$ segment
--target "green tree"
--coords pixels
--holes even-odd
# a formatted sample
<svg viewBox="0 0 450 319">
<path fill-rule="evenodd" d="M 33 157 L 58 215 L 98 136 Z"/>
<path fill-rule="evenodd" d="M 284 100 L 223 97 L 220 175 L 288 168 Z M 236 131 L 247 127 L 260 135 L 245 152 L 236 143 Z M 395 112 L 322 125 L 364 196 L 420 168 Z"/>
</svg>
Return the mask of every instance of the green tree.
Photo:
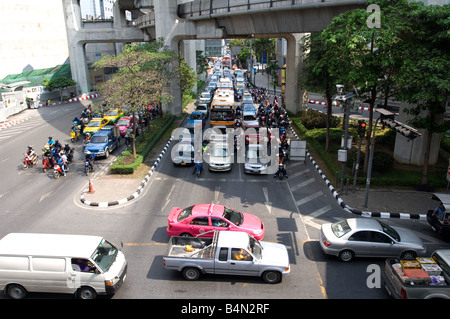
<svg viewBox="0 0 450 319">
<path fill-rule="evenodd" d="M 171 66 L 176 56 L 172 51 L 162 49 L 163 40 L 159 40 L 152 43 L 129 45 L 125 46 L 122 53 L 117 56 L 108 56 L 104 57 L 98 62 L 94 63 L 94 67 L 98 69 L 108 67 L 117 69 L 116 73 L 100 87 L 101 103 L 127 109 L 131 112 L 133 117 L 143 111 L 145 106 L 156 103 L 161 105 L 174 99 L 168 92 L 168 84 L 176 72 Z M 136 155 L 135 141 L 136 131 L 136 126 L 133 127 L 132 148 L 132 155 Z"/>
<path fill-rule="evenodd" d="M 49 91 L 51 91 L 55 89 L 59 89 L 60 99 L 62 99 L 62 89 L 67 88 L 65 87 L 73 86 L 77 84 L 75 81 L 70 78 L 64 77 L 57 77 L 59 78 L 49 79 L 47 78 L 42 81 L 42 85 Z"/>
<path fill-rule="evenodd" d="M 450 66 L 450 5 L 439 6 L 435 5 L 426 6 L 421 2 L 410 2 L 405 17 L 408 21 L 412 21 L 412 27 L 410 31 L 401 35 L 403 52 L 401 70 L 396 79 L 399 85 L 398 99 L 415 105 L 405 111 L 415 117 L 409 124 L 425 130 L 427 138 L 422 171 L 422 184 L 428 184 L 428 166 L 432 137 L 432 133 L 441 133 L 450 129 L 450 123 L 442 121 L 447 97 L 450 93 L 450 78 L 449 74 Z"/>
<path fill-rule="evenodd" d="M 337 80 L 335 76 L 333 76 L 330 70 L 335 62 L 337 61 L 328 59 L 326 53 L 326 48 L 323 41 L 318 33 L 312 33 L 302 38 L 302 47 L 304 58 L 304 67 L 301 80 L 308 89 L 317 92 L 323 92 L 327 102 L 326 131 L 326 137 L 325 150 L 328 151 L 330 142 L 330 124 L 332 116 L 332 101 L 333 96 L 336 92 L 336 86 Z"/>
<path fill-rule="evenodd" d="M 383 88 L 385 92 L 391 91 L 392 79 L 399 71 L 399 35 L 408 31 L 411 25 L 404 17 L 405 6 L 409 4 L 407 0 L 383 0 L 379 1 L 369 1 L 378 3 L 382 12 L 380 28 L 374 27 L 367 23 L 371 13 L 364 9 L 359 9 L 348 11 L 334 18 L 320 36 L 325 48 L 323 59 L 331 61 L 328 71 L 332 78 L 345 85 L 346 91 L 355 90 L 358 95 L 368 101 L 370 109 L 369 122 L 366 138 L 366 145 L 370 145 L 370 141 L 373 123 L 373 111 L 376 100 Z M 364 170 L 367 170 L 369 156 L 365 156 Z"/>
</svg>

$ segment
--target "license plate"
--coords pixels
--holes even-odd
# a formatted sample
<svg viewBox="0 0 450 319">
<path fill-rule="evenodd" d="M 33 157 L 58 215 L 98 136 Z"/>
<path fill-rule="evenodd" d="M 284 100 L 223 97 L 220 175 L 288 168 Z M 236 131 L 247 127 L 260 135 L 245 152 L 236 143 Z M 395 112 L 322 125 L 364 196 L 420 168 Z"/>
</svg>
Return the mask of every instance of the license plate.
<svg viewBox="0 0 450 319">
<path fill-rule="evenodd" d="M 186 165 L 186 163 L 182 162 L 181 165 Z"/>
</svg>

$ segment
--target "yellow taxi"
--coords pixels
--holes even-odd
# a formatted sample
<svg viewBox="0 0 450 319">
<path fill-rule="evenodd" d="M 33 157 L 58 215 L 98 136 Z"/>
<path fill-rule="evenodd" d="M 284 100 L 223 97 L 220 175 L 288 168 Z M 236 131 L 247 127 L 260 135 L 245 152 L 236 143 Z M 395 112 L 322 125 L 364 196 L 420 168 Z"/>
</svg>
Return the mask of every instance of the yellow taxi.
<svg viewBox="0 0 450 319">
<path fill-rule="evenodd" d="M 122 109 L 112 109 L 108 111 L 107 111 L 103 118 L 106 119 L 112 124 L 116 123 L 120 118 L 124 116 L 124 113 Z"/>
<path fill-rule="evenodd" d="M 99 130 L 110 122 L 107 118 L 92 118 L 89 122 L 85 127 L 83 131 L 84 136 L 85 135 L 88 133 L 93 134 Z"/>
</svg>

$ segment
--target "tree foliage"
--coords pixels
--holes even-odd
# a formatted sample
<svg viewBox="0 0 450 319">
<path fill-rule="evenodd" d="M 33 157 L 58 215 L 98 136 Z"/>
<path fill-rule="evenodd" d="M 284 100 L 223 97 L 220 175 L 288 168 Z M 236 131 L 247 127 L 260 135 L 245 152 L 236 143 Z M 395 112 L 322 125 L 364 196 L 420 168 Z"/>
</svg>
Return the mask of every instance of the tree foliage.
<svg viewBox="0 0 450 319">
<path fill-rule="evenodd" d="M 108 67 L 117 69 L 116 73 L 100 87 L 100 103 L 117 108 L 123 108 L 133 114 L 140 114 L 146 106 L 153 104 L 163 105 L 173 99 L 168 90 L 168 83 L 179 73 L 173 66 L 179 64 L 175 63 L 177 57 L 173 51 L 161 49 L 164 42 L 161 38 L 160 40 L 150 43 L 129 45 L 125 46 L 122 53 L 117 56 L 107 56 L 93 64 L 96 69 Z M 135 147 L 134 138 L 137 129 L 134 127 L 132 142 L 132 146 L 133 154 L 135 155 Z"/>
<path fill-rule="evenodd" d="M 398 100 L 416 105 L 406 111 L 416 117 L 408 124 L 434 132 L 442 132 L 448 129 L 448 124 L 437 121 L 445 110 L 445 102 L 450 90 L 450 78 L 447 73 L 450 67 L 449 45 L 450 41 L 450 5 L 437 6 L 433 5 L 426 6 L 421 2 L 412 2 L 405 0 L 374 0 L 368 2 L 377 4 L 380 9 L 381 20 L 380 27 L 374 27 L 367 23 L 372 13 L 362 9 L 348 11 L 334 18 L 330 24 L 323 30 L 317 38 L 313 36 L 306 38 L 305 47 L 309 52 L 305 60 L 305 71 L 307 75 L 303 78 L 307 85 L 325 92 L 338 83 L 344 84 L 347 90 L 355 89 L 357 93 L 369 102 L 371 110 L 366 142 L 368 146 L 372 127 L 373 111 L 376 99 L 383 98 L 386 105 L 388 97 L 395 96 Z M 423 181 L 426 185 L 426 170 L 431 142 L 431 136 L 424 161 Z"/>
<path fill-rule="evenodd" d="M 76 85 L 75 81 L 69 78 L 65 77 L 57 77 L 59 78 L 49 79 L 47 78 L 43 80 L 42 85 L 46 87 L 47 90 L 51 91 L 55 89 L 60 89 L 71 86 Z"/>
</svg>

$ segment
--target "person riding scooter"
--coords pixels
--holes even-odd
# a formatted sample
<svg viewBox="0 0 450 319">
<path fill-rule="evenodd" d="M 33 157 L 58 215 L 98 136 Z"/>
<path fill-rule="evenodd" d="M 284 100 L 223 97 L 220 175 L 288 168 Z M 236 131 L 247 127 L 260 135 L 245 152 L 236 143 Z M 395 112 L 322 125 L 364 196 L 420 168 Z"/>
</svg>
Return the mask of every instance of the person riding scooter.
<svg viewBox="0 0 450 319">
<path fill-rule="evenodd" d="M 65 146 L 63 150 L 67 157 L 68 162 L 71 163 L 73 158 L 73 148 L 70 147 L 69 144 L 65 144 Z"/>
<path fill-rule="evenodd" d="M 95 155 L 90 152 L 91 151 L 86 151 L 85 156 L 85 161 L 89 162 L 90 167 L 91 167 L 93 171 L 94 169 L 94 163 Z"/>
<path fill-rule="evenodd" d="M 33 149 L 32 145 L 28 146 L 27 156 L 29 157 L 32 162 L 36 159 L 38 155 L 37 155 Z"/>
</svg>

